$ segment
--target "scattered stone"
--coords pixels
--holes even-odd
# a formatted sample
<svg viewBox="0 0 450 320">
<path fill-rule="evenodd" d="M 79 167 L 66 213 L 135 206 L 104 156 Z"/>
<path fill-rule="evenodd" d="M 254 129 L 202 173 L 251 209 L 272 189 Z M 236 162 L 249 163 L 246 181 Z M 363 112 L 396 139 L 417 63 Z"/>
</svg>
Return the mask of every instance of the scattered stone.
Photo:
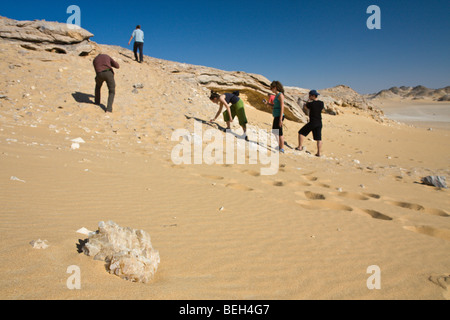
<svg viewBox="0 0 450 320">
<path fill-rule="evenodd" d="M 138 84 L 134 84 L 133 87 L 136 89 L 143 89 L 144 87 L 144 85 L 140 83 L 136 83 Z"/>
<path fill-rule="evenodd" d="M 93 232 L 84 227 L 82 228 L 78 230 L 77 229 L 77 233 L 82 234 L 88 236 L 92 235 L 96 232 Z"/>
<path fill-rule="evenodd" d="M 30 245 L 35 249 L 47 249 L 49 247 L 48 242 L 49 241 L 45 240 L 37 239 L 39 240 L 34 240 L 30 242 Z"/>
<path fill-rule="evenodd" d="M 433 186 L 441 188 L 448 188 L 446 182 L 446 177 L 444 176 L 428 176 L 421 179 L 422 183 L 431 186 Z"/>
<path fill-rule="evenodd" d="M 80 149 L 80 144 L 78 143 L 72 143 L 71 148 L 72 150 L 76 150 Z"/>
<path fill-rule="evenodd" d="M 144 231 L 121 227 L 112 221 L 106 222 L 100 222 L 98 230 L 89 236 L 82 249 L 85 254 L 92 257 L 96 260 L 105 261 L 107 271 L 125 280 L 134 282 L 147 283 L 152 280 L 160 262 L 159 252 L 152 248 L 150 235 Z"/>
<path fill-rule="evenodd" d="M 78 143 L 85 143 L 85 141 L 81 138 L 77 138 L 72 140 L 71 141 L 71 142 Z"/>
<path fill-rule="evenodd" d="M 26 181 L 20 179 L 14 176 L 13 176 L 9 179 L 12 181 L 17 181 L 21 182 L 26 183 Z"/>
</svg>

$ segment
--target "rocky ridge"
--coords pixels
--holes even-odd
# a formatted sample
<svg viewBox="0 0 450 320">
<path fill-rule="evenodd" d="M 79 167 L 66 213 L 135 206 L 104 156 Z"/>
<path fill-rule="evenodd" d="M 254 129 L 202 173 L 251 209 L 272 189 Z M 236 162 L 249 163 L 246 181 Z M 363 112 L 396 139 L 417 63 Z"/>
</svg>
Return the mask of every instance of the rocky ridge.
<svg viewBox="0 0 450 320">
<path fill-rule="evenodd" d="M 0 16 L 0 42 L 18 44 L 23 49 L 40 52 L 82 57 L 93 56 L 101 52 L 103 48 L 108 47 L 107 51 L 113 51 L 119 56 L 126 57 L 125 61 L 134 60 L 129 50 L 120 47 L 99 45 L 89 39 L 94 35 L 86 30 L 75 26 L 56 22 L 48 22 L 44 20 L 26 21 L 18 21 Z M 248 73 L 240 71 L 225 71 L 203 66 L 198 66 L 150 58 L 146 61 L 158 65 L 174 81 L 182 81 L 188 86 L 198 87 L 219 92 L 230 92 L 238 90 L 246 103 L 262 111 L 271 113 L 271 109 L 262 102 L 270 92 L 270 80 L 261 75 Z M 321 94 L 320 99 L 325 102 L 325 110 L 328 114 L 337 115 L 345 108 L 355 108 L 372 112 L 372 117 L 378 121 L 382 121 L 382 112 L 378 109 L 364 97 L 347 86 L 342 85 L 329 89 L 319 90 Z M 302 109 L 304 104 L 308 99 L 309 89 L 286 87 L 286 117 L 290 120 L 304 123 L 308 120 Z M 47 56 L 48 61 L 55 59 Z"/>
</svg>

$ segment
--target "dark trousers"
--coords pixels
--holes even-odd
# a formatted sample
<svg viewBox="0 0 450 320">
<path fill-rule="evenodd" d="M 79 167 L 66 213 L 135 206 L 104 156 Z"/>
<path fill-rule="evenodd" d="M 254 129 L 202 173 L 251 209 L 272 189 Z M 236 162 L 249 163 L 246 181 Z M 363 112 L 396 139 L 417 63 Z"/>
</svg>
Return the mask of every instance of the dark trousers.
<svg viewBox="0 0 450 320">
<path fill-rule="evenodd" d="M 143 49 L 144 43 L 142 42 L 135 42 L 134 45 L 134 53 L 136 61 L 144 62 L 143 61 Z M 139 48 L 140 55 L 139 60 L 137 53 L 137 52 Z"/>
<path fill-rule="evenodd" d="M 95 104 L 100 104 L 101 102 L 101 89 L 104 82 L 106 82 L 109 90 L 109 94 L 107 107 L 106 111 L 108 112 L 112 112 L 112 109 L 115 96 L 115 90 L 116 86 L 114 76 L 114 74 L 112 70 L 108 70 L 97 74 L 96 79 L 95 77 L 96 82 L 95 95 Z"/>
</svg>

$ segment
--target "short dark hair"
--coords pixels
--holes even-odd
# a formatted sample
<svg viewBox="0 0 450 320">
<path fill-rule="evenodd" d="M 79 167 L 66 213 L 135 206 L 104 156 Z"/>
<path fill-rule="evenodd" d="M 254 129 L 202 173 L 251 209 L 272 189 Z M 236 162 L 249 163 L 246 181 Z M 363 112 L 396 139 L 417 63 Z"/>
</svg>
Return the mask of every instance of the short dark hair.
<svg viewBox="0 0 450 320">
<path fill-rule="evenodd" d="M 136 29 L 141 29 L 141 26 L 139 25 L 137 25 Z"/>
<path fill-rule="evenodd" d="M 220 98 L 220 96 L 217 92 L 211 91 L 210 101 L 211 100 L 213 100 L 217 98 Z"/>
</svg>

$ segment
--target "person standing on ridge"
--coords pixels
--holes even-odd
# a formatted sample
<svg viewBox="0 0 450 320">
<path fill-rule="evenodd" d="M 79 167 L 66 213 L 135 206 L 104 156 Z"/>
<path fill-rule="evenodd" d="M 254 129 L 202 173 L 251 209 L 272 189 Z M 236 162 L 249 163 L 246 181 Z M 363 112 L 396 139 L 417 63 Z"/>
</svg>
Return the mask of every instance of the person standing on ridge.
<svg viewBox="0 0 450 320">
<path fill-rule="evenodd" d="M 143 61 L 143 57 L 144 37 L 144 33 L 141 29 L 141 25 L 138 25 L 135 30 L 134 30 L 128 44 L 129 46 L 134 37 L 135 39 L 134 48 L 134 52 L 135 58 L 137 62 L 142 63 Z M 137 53 L 138 49 L 140 54 L 139 59 Z"/>
<path fill-rule="evenodd" d="M 120 68 L 119 64 L 112 59 L 109 55 L 105 54 L 100 54 L 93 60 L 93 65 L 96 73 L 96 77 L 95 79 L 96 83 L 95 92 L 95 104 L 100 106 L 101 100 L 101 89 L 104 82 L 106 82 L 109 90 L 109 94 L 107 107 L 105 111 L 108 113 L 112 113 L 113 109 L 113 104 L 115 96 L 115 91 L 116 85 L 114 77 L 114 73 L 113 68 L 119 69 Z"/>
</svg>

